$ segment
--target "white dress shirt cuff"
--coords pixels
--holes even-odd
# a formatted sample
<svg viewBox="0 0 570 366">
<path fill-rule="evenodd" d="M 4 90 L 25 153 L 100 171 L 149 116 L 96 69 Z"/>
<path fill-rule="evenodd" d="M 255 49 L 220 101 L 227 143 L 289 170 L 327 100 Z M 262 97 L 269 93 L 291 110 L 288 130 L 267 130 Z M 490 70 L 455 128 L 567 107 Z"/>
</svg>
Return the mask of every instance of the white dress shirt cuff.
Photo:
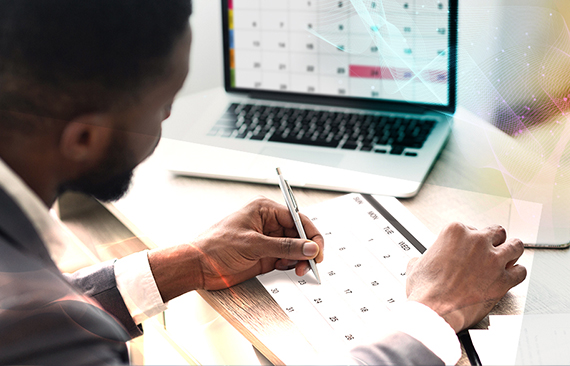
<svg viewBox="0 0 570 366">
<path fill-rule="evenodd" d="M 117 286 L 123 298 L 128 309 L 136 324 L 140 324 L 143 321 L 158 314 L 167 309 L 167 305 L 163 302 L 152 273 L 148 259 L 147 251 L 145 250 L 125 257 L 116 261 L 114 267 Z"/>
<path fill-rule="evenodd" d="M 430 308 L 420 303 L 412 301 L 408 301 L 398 309 L 394 311 L 393 325 L 394 329 L 406 333 L 422 343 L 444 362 L 447 365 L 455 365 L 461 356 L 461 349 L 460 344 L 455 332 L 447 322 L 434 311 Z"/>
</svg>

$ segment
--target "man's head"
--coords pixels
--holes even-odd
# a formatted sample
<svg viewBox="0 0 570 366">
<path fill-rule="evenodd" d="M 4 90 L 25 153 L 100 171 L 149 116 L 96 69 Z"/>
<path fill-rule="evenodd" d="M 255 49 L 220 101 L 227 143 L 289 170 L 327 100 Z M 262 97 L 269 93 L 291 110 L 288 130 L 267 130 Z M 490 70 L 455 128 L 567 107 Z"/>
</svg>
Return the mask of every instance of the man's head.
<svg viewBox="0 0 570 366">
<path fill-rule="evenodd" d="M 153 151 L 160 135 L 160 122 L 167 117 L 175 94 L 181 86 L 187 73 L 190 36 L 188 18 L 191 12 L 191 0 L 1 0 L 0 5 L 0 145 L 9 146 L 11 150 L 0 150 L 0 156 L 10 165 L 42 196 L 42 188 L 34 187 L 42 177 L 26 170 L 18 149 L 14 141 L 34 142 L 33 150 L 40 140 L 46 156 L 28 155 L 28 164 L 45 164 L 48 158 L 57 162 L 50 167 L 56 177 L 51 177 L 52 190 L 72 189 L 95 195 L 102 200 L 116 198 L 126 189 L 132 169 Z"/>
</svg>

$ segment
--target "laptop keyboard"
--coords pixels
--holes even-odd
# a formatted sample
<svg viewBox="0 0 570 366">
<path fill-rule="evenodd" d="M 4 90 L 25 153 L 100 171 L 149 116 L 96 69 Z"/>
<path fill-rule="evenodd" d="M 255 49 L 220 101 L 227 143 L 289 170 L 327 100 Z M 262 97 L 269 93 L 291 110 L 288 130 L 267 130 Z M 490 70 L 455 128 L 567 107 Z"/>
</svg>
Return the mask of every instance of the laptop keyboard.
<svg viewBox="0 0 570 366">
<path fill-rule="evenodd" d="M 394 155 L 417 156 L 417 149 L 421 148 L 435 125 L 435 120 L 428 120 L 387 116 L 376 114 L 347 113 L 330 111 L 258 105 L 252 104 L 232 104 L 207 135 L 231 138 L 268 141 L 354 150 Z"/>
</svg>

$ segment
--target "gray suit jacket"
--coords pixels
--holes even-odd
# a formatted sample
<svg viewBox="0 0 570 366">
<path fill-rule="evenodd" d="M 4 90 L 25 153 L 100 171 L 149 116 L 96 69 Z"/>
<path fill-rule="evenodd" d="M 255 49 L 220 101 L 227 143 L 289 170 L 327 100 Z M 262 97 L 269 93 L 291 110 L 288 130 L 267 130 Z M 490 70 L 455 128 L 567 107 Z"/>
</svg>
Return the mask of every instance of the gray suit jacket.
<svg viewBox="0 0 570 366">
<path fill-rule="evenodd" d="M 104 263 L 66 277 L 60 273 L 31 223 L 14 201 L 0 188 L 0 364 L 128 364 L 128 355 L 125 342 L 142 332 L 134 323 L 115 284 L 113 263 Z"/>
<path fill-rule="evenodd" d="M 18 206 L 4 191 L 0 188 L 0 364 L 98 364 L 128 364 L 128 355 L 125 342 L 143 333 L 133 321 L 116 286 L 113 262 L 108 262 L 81 270 L 71 275 L 64 275 L 57 269 L 34 227 Z M 396 333 L 373 345 L 359 347 L 353 350 L 352 355 L 360 364 L 375 365 L 443 365 L 442 361 L 418 341 L 404 333 Z"/>
</svg>

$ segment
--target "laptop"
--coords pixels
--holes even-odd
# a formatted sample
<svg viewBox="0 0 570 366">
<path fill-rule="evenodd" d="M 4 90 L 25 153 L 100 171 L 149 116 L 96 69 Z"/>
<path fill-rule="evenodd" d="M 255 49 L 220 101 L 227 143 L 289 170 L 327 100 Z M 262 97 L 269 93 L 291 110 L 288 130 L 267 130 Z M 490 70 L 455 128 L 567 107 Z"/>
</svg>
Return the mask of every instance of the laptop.
<svg viewBox="0 0 570 366">
<path fill-rule="evenodd" d="M 194 107 L 183 98 L 175 103 L 169 124 L 184 131 L 167 130 L 164 136 L 186 142 L 176 146 L 177 151 L 169 161 L 167 168 L 177 174 L 262 183 L 278 183 L 275 168 L 279 166 L 292 186 L 405 197 L 416 195 L 445 144 L 451 131 L 456 102 L 457 0 L 372 1 L 306 0 L 222 0 L 225 89 L 198 119 Z"/>
</svg>

